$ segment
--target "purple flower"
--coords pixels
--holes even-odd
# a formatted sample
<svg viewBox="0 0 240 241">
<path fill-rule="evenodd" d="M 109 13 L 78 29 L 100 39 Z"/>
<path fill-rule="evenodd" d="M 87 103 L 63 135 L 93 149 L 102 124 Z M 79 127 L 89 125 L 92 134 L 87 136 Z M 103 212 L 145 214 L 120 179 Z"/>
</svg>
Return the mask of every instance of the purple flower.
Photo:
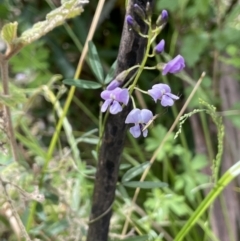
<svg viewBox="0 0 240 241">
<path fill-rule="evenodd" d="M 136 125 L 130 128 L 130 132 L 133 136 L 134 138 L 138 138 L 141 134 L 142 133 L 144 137 L 146 137 L 148 133 L 148 130 L 146 129 L 144 130 L 145 125 L 153 118 L 153 115 L 151 111 L 147 109 L 142 109 L 142 110 L 135 108 L 137 109 L 133 109 L 128 115 L 125 121 L 126 125 L 132 123 Z"/>
<path fill-rule="evenodd" d="M 161 105 L 165 107 L 168 106 L 172 106 L 174 104 L 174 100 L 178 100 L 179 98 L 179 97 L 171 93 L 171 91 L 170 87 L 166 84 L 156 84 L 155 86 L 154 84 L 151 90 L 148 90 L 149 95 L 153 98 L 156 103 L 158 99 L 161 100 Z"/>
<path fill-rule="evenodd" d="M 162 10 L 161 16 L 161 20 L 164 21 L 166 21 L 168 18 L 168 12 L 166 10 Z"/>
<path fill-rule="evenodd" d="M 159 54 L 163 52 L 164 51 L 165 41 L 163 40 L 161 40 L 154 49 L 156 53 L 160 53 Z"/>
<path fill-rule="evenodd" d="M 185 66 L 185 62 L 184 58 L 180 55 L 177 56 L 173 59 L 163 66 L 163 69 L 162 74 L 165 75 L 168 73 L 174 73 L 172 74 L 180 72 Z"/>
<path fill-rule="evenodd" d="M 105 112 L 110 106 L 109 110 L 111 114 L 116 114 L 122 111 L 122 107 L 121 107 L 120 103 L 127 105 L 127 104 L 129 100 L 129 94 L 127 89 L 122 89 L 118 87 L 112 90 L 104 90 L 101 94 L 101 98 L 105 100 L 101 108 L 101 112 Z"/>
<path fill-rule="evenodd" d="M 114 80 L 110 82 L 110 83 L 107 87 L 106 89 L 109 90 L 113 90 L 118 87 L 119 87 L 121 83 L 115 79 Z"/>
</svg>

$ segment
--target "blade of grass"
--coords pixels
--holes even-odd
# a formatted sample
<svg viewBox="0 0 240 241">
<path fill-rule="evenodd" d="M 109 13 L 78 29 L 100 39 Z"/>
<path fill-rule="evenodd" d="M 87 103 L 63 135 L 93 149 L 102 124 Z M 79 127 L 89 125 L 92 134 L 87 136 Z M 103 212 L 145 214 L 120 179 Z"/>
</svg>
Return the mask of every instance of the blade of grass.
<svg viewBox="0 0 240 241">
<path fill-rule="evenodd" d="M 234 178 L 240 174 L 240 161 L 239 161 L 231 167 L 219 180 L 216 185 L 209 193 L 206 197 L 201 203 L 193 214 L 185 224 L 183 228 L 180 231 L 174 240 L 175 241 L 181 241 L 186 236 L 189 231 L 196 223 L 201 216 L 206 210 L 214 201 L 217 197 L 223 190 Z"/>
</svg>

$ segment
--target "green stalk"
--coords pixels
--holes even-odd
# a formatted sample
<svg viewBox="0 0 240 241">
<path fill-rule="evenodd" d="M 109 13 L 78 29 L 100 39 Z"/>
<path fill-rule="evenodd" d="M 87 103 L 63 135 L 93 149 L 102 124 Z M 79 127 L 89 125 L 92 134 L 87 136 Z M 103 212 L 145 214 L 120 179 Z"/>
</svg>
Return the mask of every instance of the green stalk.
<svg viewBox="0 0 240 241">
<path fill-rule="evenodd" d="M 183 239 L 194 225 L 195 225 L 198 220 L 206 210 L 210 206 L 223 190 L 234 178 L 240 174 L 240 161 L 238 161 L 238 162 L 228 169 L 228 170 L 219 180 L 216 184 L 216 185 L 209 193 L 206 197 L 201 203 L 190 218 L 186 223 L 182 229 L 180 231 L 174 240 L 175 241 L 179 241 L 183 240 Z"/>
</svg>

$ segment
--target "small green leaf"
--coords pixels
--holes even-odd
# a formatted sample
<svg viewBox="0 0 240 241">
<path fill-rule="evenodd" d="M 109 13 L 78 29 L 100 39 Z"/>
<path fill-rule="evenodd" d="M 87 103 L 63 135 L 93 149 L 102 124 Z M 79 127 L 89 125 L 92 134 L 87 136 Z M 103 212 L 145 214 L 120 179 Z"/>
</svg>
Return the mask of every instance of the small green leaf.
<svg viewBox="0 0 240 241">
<path fill-rule="evenodd" d="M 130 169 L 124 174 L 122 178 L 122 182 L 127 182 L 129 181 L 140 174 L 144 172 L 143 171 L 151 164 L 148 162 L 146 162 Z"/>
<path fill-rule="evenodd" d="M 2 39 L 6 41 L 9 45 L 13 43 L 13 42 L 17 37 L 17 31 L 18 23 L 16 22 L 12 22 L 14 23 L 9 23 L 3 26 L 2 30 L 1 31 L 1 35 Z"/>
<path fill-rule="evenodd" d="M 104 79 L 103 70 L 98 53 L 96 48 L 94 44 L 91 41 L 88 43 L 89 47 L 89 62 L 92 70 L 94 74 L 100 83 L 104 83 Z"/>
<path fill-rule="evenodd" d="M 115 60 L 110 69 L 104 81 L 104 84 L 107 84 L 113 79 L 115 72 L 117 64 L 117 60 Z"/>
<path fill-rule="evenodd" d="M 123 182 L 122 184 L 125 186 L 133 188 L 151 189 L 156 188 L 161 188 L 166 187 L 169 185 L 166 183 L 161 182 L 145 181 L 144 182 L 138 181 L 132 181 L 130 182 Z"/>
<path fill-rule="evenodd" d="M 62 81 L 64 82 L 63 83 L 67 85 L 75 86 L 79 88 L 88 89 L 98 89 L 102 87 L 102 85 L 96 82 L 87 80 L 77 79 L 78 80 L 70 79 L 66 79 Z"/>
</svg>

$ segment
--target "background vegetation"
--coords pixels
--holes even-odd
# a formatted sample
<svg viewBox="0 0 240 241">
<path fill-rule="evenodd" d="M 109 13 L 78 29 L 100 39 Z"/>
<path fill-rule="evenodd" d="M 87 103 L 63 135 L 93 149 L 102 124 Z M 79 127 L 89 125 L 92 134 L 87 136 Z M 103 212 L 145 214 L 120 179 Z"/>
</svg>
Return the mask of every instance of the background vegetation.
<svg viewBox="0 0 240 241">
<path fill-rule="evenodd" d="M 181 54 L 186 60 L 186 70 L 177 76 L 169 75 L 164 77 L 157 71 L 144 71 L 139 84 L 145 89 L 149 89 L 153 83 L 169 83 L 173 93 L 178 93 L 181 98 L 172 108 L 163 109 L 160 105 L 156 106 L 150 98 L 138 96 L 138 106 L 147 107 L 160 116 L 149 130 L 149 135 L 146 139 L 140 138 L 136 140 L 128 134 L 124 150 L 109 236 L 111 240 L 180 240 L 179 232 L 187 221 L 194 217 L 194 211 L 204 204 L 204 199 L 210 190 L 218 191 L 239 173 L 239 168 L 234 172 L 233 165 L 239 161 L 240 151 L 240 87 L 239 80 L 240 58 L 240 24 L 239 20 L 240 6 L 237 1 L 206 0 L 202 1 L 184 0 L 156 0 L 152 18 L 157 18 L 163 8 L 169 11 L 169 21 L 159 39 L 166 39 L 166 57 Z M 55 150 L 46 166 L 46 160 L 52 138 L 69 91 L 69 86 L 63 84 L 63 80 L 73 78 L 90 26 L 98 1 L 92 0 L 84 8 L 84 13 L 52 31 L 41 39 L 24 48 L 10 60 L 10 86 L 12 115 L 20 156 L 20 163 L 14 162 L 6 142 L 6 132 L 1 132 L 0 174 L 15 210 L 19 215 L 26 230 L 33 240 L 86 240 L 97 156 L 100 96 L 102 89 L 91 89 L 77 88 L 63 125 Z M 239 194 L 239 176 L 218 197 L 212 196 L 211 201 L 215 201 L 213 207 L 196 219 L 196 223 L 191 230 L 187 230 L 183 240 L 205 241 L 209 240 L 236 241 L 240 239 L 239 226 L 240 209 Z M 104 5 L 93 40 L 106 76 L 116 58 L 125 14 L 125 1 L 108 0 Z M 46 14 L 61 4 L 58 0 L 35 1 L 5 0 L 0 3 L 1 28 L 5 23 L 17 21 L 19 34 L 30 27 L 35 23 L 44 19 Z M 3 188 L 0 197 L 0 240 L 19 240 L 21 227 L 11 217 L 12 208 L 6 201 L 6 196 Z M 181 133 L 174 139 L 177 128 L 161 143 L 204 70 L 207 74 L 184 113 L 192 113 L 182 126 Z M 129 187 L 123 183 L 129 180 L 138 181 L 152 158 L 154 162 L 145 180 L 168 183 L 168 187 L 154 188 L 150 185 L 140 191 L 139 195 L 133 199 L 136 188 Z M 81 79 L 97 81 L 87 58 L 81 74 Z M 229 167 L 231 179 L 225 179 L 214 189 L 213 186 Z M 1 39 L 0 48 L 4 52 L 5 44 Z M 199 97 L 204 101 L 199 104 Z M 199 110 L 194 114 L 193 109 Z"/>
</svg>

